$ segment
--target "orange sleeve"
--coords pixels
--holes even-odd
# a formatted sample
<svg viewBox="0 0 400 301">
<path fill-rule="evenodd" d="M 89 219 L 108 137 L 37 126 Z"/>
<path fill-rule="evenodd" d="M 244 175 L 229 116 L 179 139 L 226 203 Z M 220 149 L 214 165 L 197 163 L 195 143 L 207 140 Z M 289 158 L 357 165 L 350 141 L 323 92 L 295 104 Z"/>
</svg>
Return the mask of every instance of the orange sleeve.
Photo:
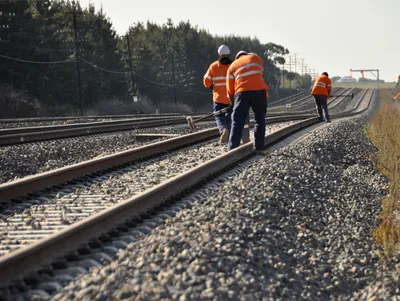
<svg viewBox="0 0 400 301">
<path fill-rule="evenodd" d="M 235 93 L 235 87 L 234 89 L 235 82 L 235 78 L 233 74 L 232 65 L 228 68 L 228 69 L 226 77 L 226 84 L 227 94 L 230 95 L 234 95 Z"/>
<path fill-rule="evenodd" d="M 208 69 L 206 74 L 204 75 L 203 79 L 203 83 L 206 88 L 211 88 L 211 87 L 213 83 L 212 79 L 213 75 L 213 71 L 212 64 Z"/>
</svg>

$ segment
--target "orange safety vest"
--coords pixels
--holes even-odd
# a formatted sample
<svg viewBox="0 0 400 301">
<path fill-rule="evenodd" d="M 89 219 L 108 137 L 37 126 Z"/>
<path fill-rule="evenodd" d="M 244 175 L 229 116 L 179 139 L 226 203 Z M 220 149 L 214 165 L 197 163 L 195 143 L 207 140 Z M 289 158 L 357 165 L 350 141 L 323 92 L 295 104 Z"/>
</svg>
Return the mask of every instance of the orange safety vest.
<svg viewBox="0 0 400 301">
<path fill-rule="evenodd" d="M 204 86 L 207 88 L 213 87 L 213 101 L 217 103 L 226 104 L 230 104 L 230 100 L 227 94 L 226 87 L 226 77 L 227 71 L 230 65 L 231 64 L 223 64 L 219 61 L 214 61 L 210 66 L 207 72 L 204 76 L 203 81 Z"/>
<path fill-rule="evenodd" d="M 258 55 L 254 54 L 248 54 L 240 57 L 231 64 L 228 70 L 227 78 L 226 83 L 227 87 L 227 91 L 229 95 L 234 95 L 240 92 L 247 91 L 253 91 L 266 90 L 266 94 L 268 97 L 268 86 L 265 82 L 263 78 L 263 73 L 264 65 L 262 59 Z"/>
<path fill-rule="evenodd" d="M 331 80 L 325 75 L 319 75 L 315 80 L 311 95 L 322 95 L 329 96 L 331 92 L 332 86 Z"/>
</svg>

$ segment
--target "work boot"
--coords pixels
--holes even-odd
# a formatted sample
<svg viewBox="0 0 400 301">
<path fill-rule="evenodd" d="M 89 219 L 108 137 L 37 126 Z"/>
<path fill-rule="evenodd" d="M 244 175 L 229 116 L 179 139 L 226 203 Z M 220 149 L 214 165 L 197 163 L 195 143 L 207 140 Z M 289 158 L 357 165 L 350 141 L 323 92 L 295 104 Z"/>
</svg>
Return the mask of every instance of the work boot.
<svg viewBox="0 0 400 301">
<path fill-rule="evenodd" d="M 225 129 L 224 129 L 220 137 L 219 143 L 222 144 L 224 144 L 228 142 L 229 138 L 229 130 Z"/>
<path fill-rule="evenodd" d="M 328 123 L 331 123 L 331 120 L 329 119 L 325 121 Z"/>
</svg>

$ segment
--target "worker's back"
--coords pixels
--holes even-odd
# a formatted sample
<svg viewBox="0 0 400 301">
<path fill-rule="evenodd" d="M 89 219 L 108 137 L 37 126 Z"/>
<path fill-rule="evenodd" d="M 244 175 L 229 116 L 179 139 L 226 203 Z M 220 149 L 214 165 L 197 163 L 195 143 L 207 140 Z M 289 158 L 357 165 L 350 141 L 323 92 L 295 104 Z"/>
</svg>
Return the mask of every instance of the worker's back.
<svg viewBox="0 0 400 301">
<path fill-rule="evenodd" d="M 229 67 L 232 62 L 228 57 L 223 57 L 218 60 L 212 63 L 204 77 L 203 82 L 206 87 L 213 87 L 213 98 L 214 102 L 224 104 L 229 104 L 230 102 L 228 95 L 227 97 L 226 83 L 226 79 L 227 71 Z"/>
<path fill-rule="evenodd" d="M 228 94 L 233 95 L 237 93 L 247 91 L 251 91 L 268 90 L 268 87 L 263 78 L 263 73 L 264 65 L 262 59 L 258 55 L 254 54 L 250 54 L 246 55 L 242 55 L 229 66 L 227 77 L 227 84 Z"/>
<path fill-rule="evenodd" d="M 324 75 L 319 75 L 315 80 L 311 95 L 322 95 L 329 96 L 330 94 L 331 88 L 332 86 L 331 81 L 328 76 Z"/>
</svg>

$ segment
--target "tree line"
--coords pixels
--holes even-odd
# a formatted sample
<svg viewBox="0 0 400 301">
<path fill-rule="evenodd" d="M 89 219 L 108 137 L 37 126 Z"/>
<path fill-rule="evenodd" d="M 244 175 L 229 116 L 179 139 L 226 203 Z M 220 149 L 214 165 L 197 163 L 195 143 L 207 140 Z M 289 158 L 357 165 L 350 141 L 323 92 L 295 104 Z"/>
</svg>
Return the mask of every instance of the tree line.
<svg viewBox="0 0 400 301">
<path fill-rule="evenodd" d="M 46 110 L 46 114 L 57 115 L 85 112 L 99 106 L 114 104 L 125 109 L 135 105 L 143 111 L 148 110 L 150 106 L 138 106 L 140 102 L 152 104 L 151 109 L 162 106 L 170 111 L 180 107 L 185 107 L 191 110 L 201 110 L 210 106 L 211 93 L 202 84 L 202 78 L 210 63 L 216 60 L 216 50 L 220 44 L 228 44 L 233 54 L 242 49 L 259 54 L 264 60 L 265 66 L 264 77 L 272 92 L 271 97 L 277 96 L 284 91 L 279 90 L 283 79 L 299 78 L 298 74 L 283 72 L 280 67 L 285 63 L 284 56 L 290 52 L 287 48 L 270 42 L 265 44 L 254 38 L 233 36 L 216 36 L 185 21 L 174 24 L 172 19 L 161 25 L 152 22 L 142 23 L 133 23 L 125 35 L 117 35 L 110 20 L 101 8 L 95 8 L 93 4 L 86 8 L 82 8 L 79 2 L 64 0 L 27 0 L 23 1 L 0 1 L 0 66 L 1 104 L 12 116 L 12 105 L 21 100 L 28 106 L 36 106 Z M 298 79 L 297 86 L 308 86 L 307 77 Z M 133 103 L 137 96 L 139 103 Z"/>
</svg>

